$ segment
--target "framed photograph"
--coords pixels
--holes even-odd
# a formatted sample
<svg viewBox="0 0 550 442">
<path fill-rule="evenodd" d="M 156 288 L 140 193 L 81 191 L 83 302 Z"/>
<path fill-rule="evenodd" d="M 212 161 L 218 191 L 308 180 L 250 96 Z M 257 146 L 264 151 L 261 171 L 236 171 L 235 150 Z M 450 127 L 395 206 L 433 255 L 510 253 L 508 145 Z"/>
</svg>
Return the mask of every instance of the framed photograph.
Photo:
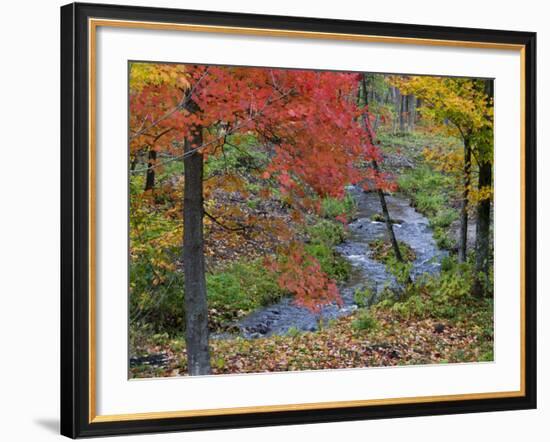
<svg viewBox="0 0 550 442">
<path fill-rule="evenodd" d="M 73 437 L 305 423 L 536 408 L 536 320 L 535 33 L 106 5 L 72 4 L 61 7 L 61 433 Z"/>
</svg>

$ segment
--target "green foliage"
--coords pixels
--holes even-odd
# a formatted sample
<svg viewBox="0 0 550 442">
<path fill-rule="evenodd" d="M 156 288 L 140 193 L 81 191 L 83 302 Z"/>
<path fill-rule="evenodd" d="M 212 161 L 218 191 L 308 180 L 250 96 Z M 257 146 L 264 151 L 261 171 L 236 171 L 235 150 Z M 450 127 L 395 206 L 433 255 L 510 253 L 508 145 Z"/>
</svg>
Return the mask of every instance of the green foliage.
<svg viewBox="0 0 550 442">
<path fill-rule="evenodd" d="M 400 189 L 410 197 L 413 205 L 421 212 L 429 216 L 436 216 L 439 211 L 443 209 L 447 210 L 448 198 L 446 190 L 451 188 L 454 184 L 452 179 L 442 173 L 435 171 L 428 166 L 424 165 L 409 170 L 403 173 L 398 179 Z"/>
<path fill-rule="evenodd" d="M 455 321 L 460 321 L 473 315 L 486 315 L 478 320 L 489 328 L 485 331 L 487 336 L 492 336 L 492 302 L 490 306 L 488 301 L 481 301 L 472 295 L 472 288 L 474 280 L 473 263 L 457 263 L 454 258 L 448 258 L 443 261 L 441 274 L 429 277 L 417 282 L 408 288 L 403 298 L 399 299 L 389 296 L 376 306 L 383 308 L 390 308 L 392 312 L 403 319 L 418 318 L 426 318 L 443 319 Z"/>
<path fill-rule="evenodd" d="M 375 97 L 379 98 L 386 94 L 389 90 L 389 86 L 385 78 L 385 74 L 371 73 L 365 73 L 364 76 L 365 84 L 367 91 L 370 91 Z M 373 102 L 369 103 L 369 110 L 373 111 L 371 107 L 374 103 L 382 100 L 378 99 L 379 100 L 373 100 Z M 360 91 L 364 94 L 365 90 Z"/>
<path fill-rule="evenodd" d="M 304 248 L 307 254 L 316 258 L 320 265 L 323 272 L 326 273 L 329 278 L 339 281 L 343 281 L 347 279 L 351 270 L 351 266 L 349 262 L 333 251 L 331 247 L 325 243 L 312 243 L 306 245 Z"/>
<path fill-rule="evenodd" d="M 437 245 L 441 249 L 451 250 L 456 246 L 456 242 L 451 236 L 445 229 L 437 226 L 434 230 L 433 235 Z"/>
<path fill-rule="evenodd" d="M 435 216 L 440 208 L 446 203 L 446 199 L 444 195 L 440 193 L 418 193 L 416 197 L 414 202 L 417 209 L 422 213 L 426 214 L 430 216 Z"/>
<path fill-rule="evenodd" d="M 491 264 L 488 269 L 487 273 L 483 272 L 479 272 L 477 275 L 478 282 L 481 286 L 481 289 L 477 295 L 482 294 L 485 296 L 492 297 L 494 290 L 494 268 Z"/>
<path fill-rule="evenodd" d="M 175 236 L 181 237 L 181 230 L 178 221 L 166 217 L 159 206 L 147 207 L 141 204 L 139 199 L 132 194 L 130 224 L 129 307 L 130 323 L 142 329 L 146 323 L 151 333 L 159 333 L 167 330 L 174 331 L 183 329 L 184 318 L 183 313 L 183 273 L 177 270 L 175 263 L 181 252 L 178 242 L 170 239 Z M 142 178 L 134 177 L 130 183 L 131 193 L 137 187 L 141 193 Z"/>
<path fill-rule="evenodd" d="M 170 331 L 183 330 L 184 325 L 183 316 L 183 273 L 176 270 L 164 269 L 155 269 L 155 258 L 159 252 L 151 248 L 130 263 L 130 322 L 146 322 L 155 331 L 172 330 Z M 154 284 L 159 275 L 163 282 Z"/>
<path fill-rule="evenodd" d="M 209 155 L 205 164 L 205 175 L 210 176 L 214 174 L 230 171 L 234 171 L 247 172 L 259 170 L 267 163 L 268 159 L 267 154 L 261 150 L 254 147 L 258 144 L 256 137 L 250 135 L 228 135 L 227 142 L 220 151 L 213 155 Z"/>
<path fill-rule="evenodd" d="M 359 311 L 356 319 L 352 322 L 352 326 L 355 330 L 370 331 L 374 331 L 379 328 L 379 324 L 376 318 L 366 309 L 363 309 Z"/>
<path fill-rule="evenodd" d="M 286 336 L 293 337 L 298 337 L 302 332 L 297 328 L 293 326 L 292 326 L 287 330 L 286 335 Z"/>
<path fill-rule="evenodd" d="M 153 344 L 156 345 L 162 346 L 167 345 L 170 341 L 170 337 L 168 333 L 164 332 L 165 333 L 160 333 L 154 334 L 151 338 Z"/>
<path fill-rule="evenodd" d="M 455 242 L 449 233 L 448 230 L 452 223 L 458 219 L 458 211 L 454 209 L 443 209 L 439 208 L 435 216 L 430 218 L 430 225 L 433 230 L 433 235 L 439 248 L 450 250 L 455 246 Z"/>
<path fill-rule="evenodd" d="M 449 231 L 451 224 L 458 219 L 458 210 L 451 207 L 450 203 L 454 192 L 456 192 L 453 179 L 441 172 L 434 170 L 427 165 L 423 165 L 403 173 L 399 179 L 399 184 L 401 189 L 411 200 L 412 205 L 419 211 L 424 214 L 429 218 L 436 242 L 439 248 L 450 250 L 455 247 L 455 243 Z"/>
<path fill-rule="evenodd" d="M 361 308 L 368 307 L 370 302 L 374 295 L 372 289 L 368 287 L 364 287 L 363 289 L 359 289 L 355 291 L 354 296 L 354 300 L 355 304 Z"/>
<path fill-rule="evenodd" d="M 351 219 L 355 216 L 356 208 L 356 203 L 354 199 L 350 194 L 346 194 L 344 198 L 340 199 L 330 197 L 326 197 L 322 199 L 322 216 L 329 219 L 339 217 L 337 216 L 344 215 L 348 220 Z"/>
<path fill-rule="evenodd" d="M 343 258 L 333 250 L 333 246 L 342 242 L 345 238 L 345 230 L 341 223 L 332 221 L 325 219 L 320 219 L 317 223 L 306 228 L 306 233 L 309 237 L 309 243 L 305 245 L 305 252 L 309 255 L 317 259 L 323 272 L 330 278 L 339 281 L 343 281 L 348 278 L 351 270 L 351 266 L 348 261 Z"/>
<path fill-rule="evenodd" d="M 371 256 L 375 259 L 384 263 L 389 264 L 389 263 L 393 264 L 392 258 L 395 258 L 394 250 L 392 244 L 388 242 L 381 239 L 370 241 L 369 246 L 371 250 Z M 405 262 L 410 262 L 416 260 L 416 255 L 414 251 L 406 242 L 398 241 L 399 249 L 402 257 Z"/>
<path fill-rule="evenodd" d="M 212 357 L 212 366 L 219 370 L 223 370 L 226 366 L 226 362 L 223 356 L 218 355 L 214 357 Z"/>
<path fill-rule="evenodd" d="M 388 152 L 397 153 L 405 153 L 408 157 L 419 160 L 423 160 L 423 150 L 428 146 L 438 147 L 446 150 L 453 149 L 462 146 L 461 141 L 457 138 L 436 133 L 424 132 L 418 131 L 394 134 L 392 131 L 382 131 L 378 130 L 377 135 L 380 143 Z"/>
<path fill-rule="evenodd" d="M 168 178 L 179 177 L 183 175 L 184 169 L 183 164 L 183 160 L 167 161 L 165 160 L 169 159 L 173 159 L 173 157 L 168 157 L 162 154 L 159 154 L 159 161 L 163 161 L 163 166 L 156 169 L 156 173 L 158 181 L 161 182 Z"/>
<path fill-rule="evenodd" d="M 479 361 L 482 362 L 490 362 L 494 361 L 494 351 L 492 347 L 492 345 L 490 349 L 483 352 L 479 357 Z"/>
<path fill-rule="evenodd" d="M 325 244 L 329 246 L 333 246 L 339 244 L 345 239 L 346 235 L 343 225 L 339 223 L 323 219 L 320 219 L 317 223 L 306 228 L 306 232 L 313 243 L 318 243 Z"/>
<path fill-rule="evenodd" d="M 394 256 L 389 256 L 386 262 L 386 267 L 391 274 L 395 277 L 399 285 L 405 286 L 409 283 L 410 279 L 410 274 L 412 269 L 413 263 L 411 262 L 401 262 L 397 260 Z"/>
<path fill-rule="evenodd" d="M 458 219 L 458 214 L 456 210 L 450 209 L 440 209 L 434 217 L 430 219 L 430 225 L 433 227 L 438 227 L 445 228 L 450 226 L 454 221 Z"/>
<path fill-rule="evenodd" d="M 241 310 L 246 312 L 251 311 L 263 305 L 267 305 L 280 299 L 285 293 L 280 289 L 275 276 L 265 268 L 260 260 L 249 262 L 235 262 L 221 272 L 206 274 L 209 307 L 225 312 L 229 318 L 233 317 L 235 311 Z"/>
<path fill-rule="evenodd" d="M 239 316 L 262 306 L 275 302 L 286 294 L 277 283 L 275 275 L 266 270 L 260 260 L 249 262 L 237 262 L 219 272 L 206 274 L 208 304 L 215 317 L 211 318 L 211 328 L 222 327 Z M 147 255 L 140 255 L 140 259 L 132 261 L 131 269 L 133 290 L 130 297 L 131 316 L 134 320 L 132 326 L 137 334 L 169 333 L 171 337 L 179 335 L 185 330 L 184 289 L 183 272 L 179 270 L 164 271 L 165 283 L 154 286 L 149 282 L 151 262 L 147 261 Z M 140 339 L 136 334 L 135 339 Z"/>
</svg>

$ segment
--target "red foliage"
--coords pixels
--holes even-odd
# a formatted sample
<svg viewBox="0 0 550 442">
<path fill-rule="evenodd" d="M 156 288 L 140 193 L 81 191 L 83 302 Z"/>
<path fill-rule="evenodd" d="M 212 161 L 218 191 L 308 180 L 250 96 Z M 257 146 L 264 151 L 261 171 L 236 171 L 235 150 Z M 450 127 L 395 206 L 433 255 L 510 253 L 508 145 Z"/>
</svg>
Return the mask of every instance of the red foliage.
<svg viewBox="0 0 550 442">
<path fill-rule="evenodd" d="M 132 147 L 137 148 L 156 139 L 156 148 L 172 151 L 176 148 L 173 141 L 185 138 L 193 126 L 208 127 L 224 124 L 225 134 L 254 132 L 263 143 L 273 148 L 275 154 L 265 176 L 276 175 L 281 185 L 288 191 L 302 182 L 312 187 L 320 195 L 342 196 L 344 184 L 358 182 L 364 178 L 365 171 L 357 166 L 373 159 L 380 161 L 380 152 L 373 143 L 370 123 L 366 132 L 360 120 L 365 111 L 357 107 L 356 100 L 359 78 L 357 73 L 346 73 L 239 67 L 224 67 L 188 65 L 185 71 L 190 88 L 186 91 L 170 85 L 148 85 L 130 97 L 130 120 Z M 222 141 L 223 135 L 211 135 L 201 150 L 213 150 Z M 200 111 L 190 112 L 182 104 L 188 104 L 192 100 Z M 378 176 L 378 184 L 386 186 L 386 177 Z"/>
<path fill-rule="evenodd" d="M 181 156 L 181 140 L 197 127 L 213 129 L 204 132 L 204 145 L 195 147 L 206 156 L 221 146 L 228 134 L 253 134 L 271 154 L 270 164 L 261 177 L 265 179 L 276 178 L 282 193 L 296 202 L 300 200 L 303 207 L 315 208 L 316 204 L 305 197 L 312 190 L 319 196 L 344 197 L 344 185 L 368 182 L 368 186 L 390 190 L 394 186 L 387 175 L 375 172 L 370 166 L 372 160 L 381 160 L 369 119 L 364 117 L 366 111 L 356 106 L 360 74 L 282 69 L 193 65 L 174 65 L 178 75 L 185 75 L 185 80 L 178 83 L 151 84 L 130 93 L 130 136 L 132 153 L 149 146 Z M 336 285 L 324 275 L 315 259 L 304 255 L 302 250 L 295 247 L 286 264 L 279 264 L 280 283 L 294 293 L 299 304 L 315 310 L 320 304 L 340 299 Z M 170 65 L 160 65 L 165 73 Z"/>
<path fill-rule="evenodd" d="M 307 254 L 301 243 L 291 243 L 287 252 L 285 259 L 277 261 L 270 259 L 266 259 L 266 267 L 270 270 L 278 274 L 278 282 L 281 288 L 286 289 L 295 296 L 295 303 L 300 306 L 305 307 L 311 311 L 317 313 L 325 305 L 335 302 L 341 306 L 343 302 L 335 282 L 331 279 L 323 272 L 319 263 L 315 258 Z"/>
</svg>

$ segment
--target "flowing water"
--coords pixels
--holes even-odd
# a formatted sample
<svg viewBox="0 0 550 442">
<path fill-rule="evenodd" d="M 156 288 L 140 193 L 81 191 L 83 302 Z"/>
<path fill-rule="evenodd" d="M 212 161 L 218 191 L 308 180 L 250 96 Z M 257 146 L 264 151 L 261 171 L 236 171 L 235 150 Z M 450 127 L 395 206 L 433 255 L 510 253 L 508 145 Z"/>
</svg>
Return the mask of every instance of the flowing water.
<svg viewBox="0 0 550 442">
<path fill-rule="evenodd" d="M 304 331 L 313 331 L 317 329 L 320 322 L 351 314 L 357 307 L 354 298 L 355 290 L 369 287 L 373 295 L 369 303 L 375 302 L 378 294 L 387 286 L 396 287 L 397 283 L 392 275 L 386 270 L 385 265 L 371 258 L 369 243 L 376 239 L 386 238 L 387 232 L 385 223 L 372 221 L 373 215 L 381 213 L 381 206 L 377 193 L 366 193 L 355 187 L 347 189 L 357 203 L 357 219 L 349 224 L 349 234 L 347 239 L 336 247 L 337 251 L 352 264 L 352 274 L 348 281 L 339 286 L 343 302 L 341 306 L 335 304 L 324 307 L 319 314 L 314 314 L 305 308 L 294 305 L 292 298 L 286 298 L 277 303 L 255 311 L 236 324 L 244 337 L 255 338 L 277 334 L 282 335 L 293 329 Z M 390 216 L 394 221 L 394 231 L 398 240 L 407 243 L 414 251 L 416 256 L 410 276 L 414 279 L 423 274 L 438 273 L 442 257 L 446 255 L 445 251 L 439 250 L 433 238 L 432 231 L 426 218 L 412 208 L 406 198 L 399 196 L 386 196 Z"/>
</svg>

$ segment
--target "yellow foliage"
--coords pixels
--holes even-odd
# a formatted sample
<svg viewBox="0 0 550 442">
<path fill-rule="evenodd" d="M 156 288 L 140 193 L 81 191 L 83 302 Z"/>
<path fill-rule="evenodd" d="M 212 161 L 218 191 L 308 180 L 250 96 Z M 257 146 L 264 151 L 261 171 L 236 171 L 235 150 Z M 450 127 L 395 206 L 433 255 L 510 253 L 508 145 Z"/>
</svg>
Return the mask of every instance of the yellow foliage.
<svg viewBox="0 0 550 442">
<path fill-rule="evenodd" d="M 454 149 L 450 151 L 445 151 L 440 148 L 424 148 L 423 153 L 424 157 L 428 163 L 432 165 L 437 170 L 452 174 L 460 173 L 463 169 L 464 157 L 462 149 Z"/>
<path fill-rule="evenodd" d="M 423 116 L 438 122 L 449 122 L 462 138 L 472 137 L 488 128 L 492 129 L 493 113 L 492 102 L 485 93 L 483 80 L 473 79 L 425 76 L 390 76 L 389 83 L 400 89 L 402 94 L 413 94 L 420 98 L 424 104 L 420 110 Z"/>
<path fill-rule="evenodd" d="M 493 197 L 493 188 L 490 186 L 485 186 L 479 189 L 473 186 L 470 189 L 468 200 L 473 205 L 485 200 L 492 199 Z"/>
<path fill-rule="evenodd" d="M 140 92 L 146 86 L 156 86 L 167 85 L 187 89 L 190 85 L 186 72 L 185 65 L 179 64 L 162 64 L 154 63 L 132 62 L 130 66 L 129 87 L 132 92 Z"/>
</svg>

